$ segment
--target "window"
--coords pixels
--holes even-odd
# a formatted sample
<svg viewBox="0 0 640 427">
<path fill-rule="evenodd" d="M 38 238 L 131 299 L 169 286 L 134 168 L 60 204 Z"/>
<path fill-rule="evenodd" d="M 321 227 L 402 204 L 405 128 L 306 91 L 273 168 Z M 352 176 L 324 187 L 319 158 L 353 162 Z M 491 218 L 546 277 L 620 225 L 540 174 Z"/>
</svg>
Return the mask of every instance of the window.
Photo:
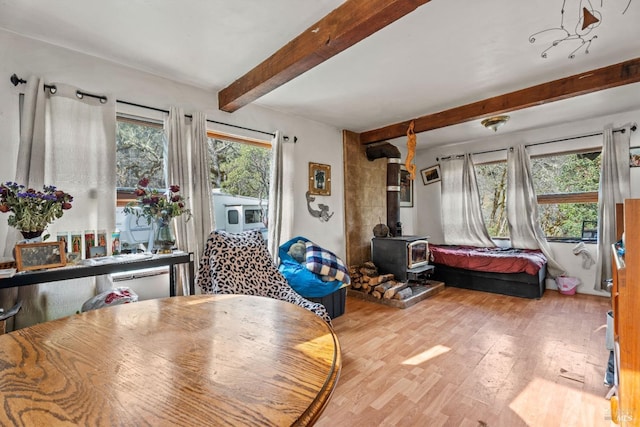
<svg viewBox="0 0 640 427">
<path fill-rule="evenodd" d="M 262 210 L 256 209 L 247 209 L 245 212 L 245 224 L 254 224 L 259 223 L 263 221 L 263 214 Z"/>
<path fill-rule="evenodd" d="M 230 210 L 227 212 L 227 216 L 228 224 L 230 224 L 235 225 L 239 223 L 239 214 L 237 210 Z"/>
<path fill-rule="evenodd" d="M 509 232 L 506 213 L 506 162 L 502 162 L 474 165 L 476 172 L 476 178 L 481 201 L 481 207 L 486 227 L 491 237 L 505 238 L 509 238 Z"/>
<path fill-rule="evenodd" d="M 271 161 L 270 143 L 254 139 L 233 136 L 209 131 L 208 135 L 211 170 L 212 188 L 219 189 L 224 193 L 258 199 L 264 199 L 268 198 Z"/>
<path fill-rule="evenodd" d="M 541 225 L 547 237 L 579 239 L 583 237 L 583 222 L 597 222 L 598 212 L 597 204 L 601 162 L 601 154 L 599 150 L 583 153 L 574 153 L 532 158 L 531 163 L 535 191 L 538 196 L 539 209 Z"/>
<path fill-rule="evenodd" d="M 538 156 L 531 158 L 531 168 L 539 209 L 541 227 L 548 239 L 580 239 L 591 240 L 595 238 L 593 224 L 597 219 L 598 192 L 601 162 L 601 154 L 599 149 L 592 149 L 587 151 Z M 509 233 L 506 215 L 506 161 L 494 163 L 480 164 L 475 166 L 484 220 L 490 235 L 499 238 L 509 238 Z"/>
<path fill-rule="evenodd" d="M 269 142 L 209 131 L 208 135 L 211 177 L 213 193 L 213 206 L 216 229 L 225 229 L 242 222 L 239 228 L 231 227 L 235 232 L 255 228 L 255 224 L 263 223 L 266 233 L 269 185 L 271 169 L 271 146 Z M 227 223 L 219 220 L 218 212 L 222 211 L 225 205 L 242 205 L 244 219 L 240 220 L 237 211 L 229 211 L 228 215 L 234 212 L 235 218 L 227 217 Z"/>
<path fill-rule="evenodd" d="M 134 198 L 132 191 L 142 177 L 150 178 L 150 186 L 156 188 L 166 188 L 166 183 L 164 178 L 165 158 L 165 139 L 162 123 L 133 118 L 117 116 L 116 143 L 116 167 L 117 179 L 116 186 L 118 190 L 118 206 L 122 206 Z"/>
</svg>

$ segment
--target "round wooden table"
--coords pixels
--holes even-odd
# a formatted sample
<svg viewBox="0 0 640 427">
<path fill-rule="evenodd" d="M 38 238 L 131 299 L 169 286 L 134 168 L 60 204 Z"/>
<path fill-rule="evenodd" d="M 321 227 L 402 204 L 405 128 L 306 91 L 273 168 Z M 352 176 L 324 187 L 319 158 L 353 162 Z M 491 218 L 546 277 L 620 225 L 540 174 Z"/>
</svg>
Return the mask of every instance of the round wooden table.
<svg viewBox="0 0 640 427">
<path fill-rule="evenodd" d="M 314 313 L 292 304 L 263 297 L 240 295 L 201 295 L 152 300 L 100 309 L 36 325 L 0 336 L 0 394 L 3 407 L 0 411 L 0 424 L 36 426 L 71 425 L 111 426 L 116 425 L 185 425 L 202 426 L 225 425 L 309 425 L 314 423 L 326 405 L 336 385 L 341 366 L 339 343 L 332 328 Z"/>
</svg>

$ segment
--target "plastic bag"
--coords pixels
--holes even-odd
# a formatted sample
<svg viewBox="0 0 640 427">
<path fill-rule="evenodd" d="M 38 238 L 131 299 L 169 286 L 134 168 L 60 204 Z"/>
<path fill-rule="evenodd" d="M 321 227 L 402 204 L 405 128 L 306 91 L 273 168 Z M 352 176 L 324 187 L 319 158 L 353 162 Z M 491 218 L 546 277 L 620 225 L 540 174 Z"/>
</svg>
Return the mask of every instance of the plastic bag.
<svg viewBox="0 0 640 427">
<path fill-rule="evenodd" d="M 581 284 L 580 278 L 565 276 L 558 276 L 556 280 L 559 292 L 566 295 L 571 295 L 575 294 L 577 286 Z"/>
<path fill-rule="evenodd" d="M 83 312 L 109 306 L 123 304 L 138 301 L 138 296 L 134 291 L 127 287 L 119 287 L 101 293 L 91 298 L 84 303 L 81 310 Z"/>
</svg>

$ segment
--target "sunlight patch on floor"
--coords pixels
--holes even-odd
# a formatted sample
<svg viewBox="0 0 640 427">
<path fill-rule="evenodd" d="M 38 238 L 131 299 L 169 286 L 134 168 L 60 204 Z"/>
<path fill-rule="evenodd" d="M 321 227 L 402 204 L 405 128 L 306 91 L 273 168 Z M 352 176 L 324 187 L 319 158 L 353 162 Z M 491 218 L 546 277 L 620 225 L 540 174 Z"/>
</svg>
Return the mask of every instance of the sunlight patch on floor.
<svg viewBox="0 0 640 427">
<path fill-rule="evenodd" d="M 452 350 L 448 347 L 437 345 L 433 347 L 402 362 L 403 365 L 419 365 L 431 359 L 441 355 Z"/>
<path fill-rule="evenodd" d="M 564 385 L 539 378 L 534 378 L 508 406 L 516 414 L 529 426 L 536 426 L 547 425 L 552 422 L 565 426 L 609 426 L 611 417 L 608 401 L 603 402 L 602 398 Z M 554 405 L 553 399 L 559 399 L 563 401 L 572 400 L 578 400 L 584 409 L 580 415 L 580 419 L 572 419 L 560 409 L 557 413 L 550 413 L 549 409 L 555 407 L 562 409 L 563 405 Z"/>
</svg>

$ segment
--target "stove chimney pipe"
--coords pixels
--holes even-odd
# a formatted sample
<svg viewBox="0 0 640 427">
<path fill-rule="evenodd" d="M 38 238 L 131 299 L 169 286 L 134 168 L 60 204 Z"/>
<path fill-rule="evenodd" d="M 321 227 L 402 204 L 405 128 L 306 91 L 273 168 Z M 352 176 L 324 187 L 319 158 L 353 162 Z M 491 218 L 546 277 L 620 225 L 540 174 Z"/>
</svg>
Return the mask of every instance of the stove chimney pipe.
<svg viewBox="0 0 640 427">
<path fill-rule="evenodd" d="M 402 162 L 400 152 L 398 148 L 387 142 L 382 142 L 367 146 L 366 151 L 368 160 L 372 161 L 379 158 L 387 158 L 387 182 L 386 186 L 387 190 L 387 225 L 390 231 L 392 237 L 398 236 L 398 227 L 400 216 L 400 167 Z"/>
</svg>

